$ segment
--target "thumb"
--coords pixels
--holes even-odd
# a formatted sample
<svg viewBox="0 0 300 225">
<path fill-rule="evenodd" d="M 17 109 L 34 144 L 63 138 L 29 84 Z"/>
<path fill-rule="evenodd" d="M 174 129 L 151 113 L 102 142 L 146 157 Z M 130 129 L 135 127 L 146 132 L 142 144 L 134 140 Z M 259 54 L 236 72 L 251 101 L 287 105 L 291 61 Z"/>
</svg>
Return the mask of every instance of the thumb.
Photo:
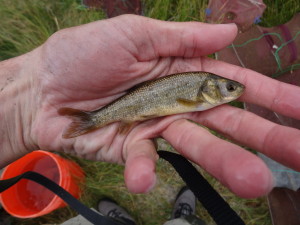
<svg viewBox="0 0 300 225">
<path fill-rule="evenodd" d="M 144 140 L 135 141 L 128 145 L 128 149 L 125 157 L 126 159 L 125 169 L 124 173 L 126 186 L 131 192 L 136 193 L 144 193 L 149 191 L 155 186 L 156 182 L 155 168 L 155 164 L 158 158 L 155 148 L 151 140 L 144 139 Z"/>
</svg>

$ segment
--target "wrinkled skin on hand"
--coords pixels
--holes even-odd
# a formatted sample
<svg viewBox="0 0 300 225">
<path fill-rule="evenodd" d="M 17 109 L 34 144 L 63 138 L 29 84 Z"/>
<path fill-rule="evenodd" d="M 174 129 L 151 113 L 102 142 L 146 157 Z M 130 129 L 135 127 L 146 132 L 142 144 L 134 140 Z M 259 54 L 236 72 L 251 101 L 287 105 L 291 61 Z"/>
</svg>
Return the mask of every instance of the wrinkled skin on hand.
<svg viewBox="0 0 300 225">
<path fill-rule="evenodd" d="M 158 157 L 153 143 L 150 139 L 160 136 L 166 139 L 178 152 L 205 169 L 241 197 L 256 197 L 268 193 L 274 185 L 271 173 L 260 159 L 237 145 L 215 137 L 205 129 L 187 120 L 189 119 L 221 132 L 229 138 L 259 151 L 295 169 L 300 170 L 300 134 L 299 130 L 277 125 L 246 111 L 226 105 L 202 112 L 189 113 L 154 119 L 138 124 L 126 135 L 118 133 L 119 123 L 114 123 L 90 133 L 71 139 L 63 139 L 61 135 L 70 122 L 69 118 L 58 115 L 57 110 L 62 107 L 70 107 L 85 110 L 92 110 L 102 107 L 124 94 L 126 90 L 143 81 L 179 72 L 204 70 L 238 81 L 246 85 L 246 91 L 240 100 L 254 103 L 300 120 L 300 88 L 273 80 L 255 72 L 208 58 L 205 56 L 223 48 L 231 43 L 236 36 L 237 30 L 236 25 L 212 25 L 194 22 L 183 23 L 165 22 L 137 16 L 125 15 L 111 19 L 99 21 L 88 24 L 59 31 L 49 38 L 47 42 L 34 51 L 38 59 L 35 63 L 35 89 L 36 99 L 31 128 L 31 138 L 40 149 L 67 152 L 89 159 L 125 164 L 125 181 L 129 190 L 136 193 L 148 192 L 156 183 L 155 164 Z"/>
</svg>

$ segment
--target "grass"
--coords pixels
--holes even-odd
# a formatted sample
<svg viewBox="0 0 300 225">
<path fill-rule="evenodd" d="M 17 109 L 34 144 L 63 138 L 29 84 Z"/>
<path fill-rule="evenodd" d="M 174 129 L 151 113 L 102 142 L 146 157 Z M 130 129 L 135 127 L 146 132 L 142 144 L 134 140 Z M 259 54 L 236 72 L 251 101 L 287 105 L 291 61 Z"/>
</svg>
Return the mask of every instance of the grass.
<svg viewBox="0 0 300 225">
<path fill-rule="evenodd" d="M 292 18 L 295 14 L 300 12 L 300 6 L 299 1 L 295 0 L 285 0 L 287 1 L 281 0 L 264 0 L 264 2 L 267 6 L 267 8 L 264 13 L 262 18 L 262 22 L 260 24 L 261 26 L 270 27 L 278 25 L 283 24 L 292 19 Z"/>
<path fill-rule="evenodd" d="M 0 60 L 11 58 L 29 51 L 46 41 L 48 37 L 56 31 L 67 27 L 74 26 L 105 18 L 105 14 L 101 11 L 89 10 L 80 6 L 79 1 L 71 0 L 54 0 L 50 1 L 42 0 L 0 0 Z M 112 197 L 129 210 L 138 223 L 150 225 L 162 224 L 168 219 L 171 212 L 173 200 L 183 183 L 174 170 L 166 162 L 159 160 L 157 167 L 158 183 L 154 190 L 148 194 L 142 195 L 133 195 L 126 190 L 123 178 L 123 166 L 110 164 L 102 162 L 93 162 L 69 156 L 65 156 L 79 163 L 86 172 L 86 181 L 83 187 L 84 191 L 81 201 L 90 207 L 94 206 L 100 198 L 105 196 Z M 192 0 L 153 0 L 144 2 L 144 15 L 154 18 L 172 21 L 205 21 L 204 13 L 208 1 Z M 266 198 L 261 198 L 249 200 L 238 198 L 216 180 L 199 168 L 201 172 L 245 221 L 248 225 L 255 224 L 266 225 L 271 224 Z M 295 13 L 300 11 L 298 0 L 264 0 L 267 8 L 262 19 L 262 26 L 273 26 L 287 22 Z M 67 207 L 40 218 L 23 220 L 16 219 L 13 224 L 57 224 L 77 214 Z M 212 220 L 199 203 L 196 213 L 209 224 L 213 224 Z M 171 148 L 161 140 L 161 148 Z"/>
<path fill-rule="evenodd" d="M 204 11 L 207 5 L 208 1 L 190 0 L 156 0 L 154 1 L 144 1 L 145 11 L 145 15 L 149 17 L 162 20 L 175 21 L 205 21 L 205 16 Z"/>
<path fill-rule="evenodd" d="M 58 30 L 64 28 L 82 24 L 105 18 L 105 14 L 100 11 L 88 10 L 82 7 L 74 0 L 65 0 L 61 1 L 55 0 L 51 1 L 25 0 L 27 1 L 19 0 L 11 0 L 13 1 L 0 0 L 0 60 L 2 60 L 22 54 L 35 48 L 45 42 L 49 36 Z"/>
</svg>

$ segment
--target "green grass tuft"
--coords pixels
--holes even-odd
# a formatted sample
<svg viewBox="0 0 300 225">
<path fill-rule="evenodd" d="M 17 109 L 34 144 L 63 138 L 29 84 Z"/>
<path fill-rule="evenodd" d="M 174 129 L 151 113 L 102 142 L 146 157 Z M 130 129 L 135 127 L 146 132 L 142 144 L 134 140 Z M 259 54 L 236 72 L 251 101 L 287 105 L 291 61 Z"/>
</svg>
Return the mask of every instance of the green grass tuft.
<svg viewBox="0 0 300 225">
<path fill-rule="evenodd" d="M 0 0 L 0 60 L 2 60 L 22 54 L 32 50 L 46 41 L 48 37 L 58 30 L 64 28 L 78 25 L 105 18 L 105 14 L 101 11 L 89 10 L 79 6 L 77 2 L 73 0 L 66 0 L 62 1 L 54 0 L 50 1 L 30 0 L 31 1 L 16 0 L 8 1 L 4 0 Z"/>
<path fill-rule="evenodd" d="M 286 23 L 287 22 L 292 19 L 292 18 L 296 13 L 300 13 L 300 7 L 299 0 L 264 0 L 264 2 L 267 6 L 267 7 L 262 17 L 262 22 L 259 24 L 260 26 L 271 27 Z"/>
<path fill-rule="evenodd" d="M 202 1 L 196 0 L 157 0 L 153 1 L 144 1 L 145 15 L 149 17 L 162 20 L 173 21 L 205 21 L 205 10 L 207 6 L 208 1 L 206 0 Z"/>
</svg>

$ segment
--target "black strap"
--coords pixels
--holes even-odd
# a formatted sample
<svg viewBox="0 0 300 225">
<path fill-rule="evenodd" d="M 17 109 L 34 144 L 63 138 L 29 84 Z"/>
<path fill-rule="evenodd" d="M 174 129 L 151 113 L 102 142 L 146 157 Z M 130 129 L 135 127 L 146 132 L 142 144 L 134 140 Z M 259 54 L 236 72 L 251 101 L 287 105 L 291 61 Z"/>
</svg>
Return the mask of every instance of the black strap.
<svg viewBox="0 0 300 225">
<path fill-rule="evenodd" d="M 168 161 L 175 169 L 188 186 L 212 217 L 218 225 L 246 225 L 242 220 L 236 213 L 228 204 L 213 188 L 203 177 L 187 159 L 180 155 L 165 151 L 158 151 L 159 156 L 164 159 Z"/>
<path fill-rule="evenodd" d="M 83 204 L 71 195 L 71 194 L 54 182 L 46 177 L 38 173 L 30 171 L 28 171 L 16 177 L 10 179 L 4 180 L 0 180 L 0 193 L 12 186 L 22 179 L 26 179 L 31 180 L 45 187 L 57 195 L 62 199 L 71 207 L 84 217 L 93 224 L 110 225 L 119 225 L 121 224 L 113 220 L 108 217 L 105 217 L 92 210 Z"/>
<path fill-rule="evenodd" d="M 244 225 L 245 223 L 241 219 L 230 207 L 223 199 L 198 172 L 192 165 L 190 162 L 180 155 L 165 151 L 158 151 L 159 156 L 171 163 L 187 185 L 210 214 L 218 225 Z M 54 182 L 46 177 L 36 172 L 28 171 L 16 177 L 5 180 L 0 180 L 0 193 L 12 186 L 22 179 L 29 179 L 42 185 L 57 195 L 67 203 L 71 207 L 93 224 L 110 225 L 119 225 L 121 224 L 107 217 L 105 217 L 88 208 L 75 198 L 69 193 Z"/>
</svg>

